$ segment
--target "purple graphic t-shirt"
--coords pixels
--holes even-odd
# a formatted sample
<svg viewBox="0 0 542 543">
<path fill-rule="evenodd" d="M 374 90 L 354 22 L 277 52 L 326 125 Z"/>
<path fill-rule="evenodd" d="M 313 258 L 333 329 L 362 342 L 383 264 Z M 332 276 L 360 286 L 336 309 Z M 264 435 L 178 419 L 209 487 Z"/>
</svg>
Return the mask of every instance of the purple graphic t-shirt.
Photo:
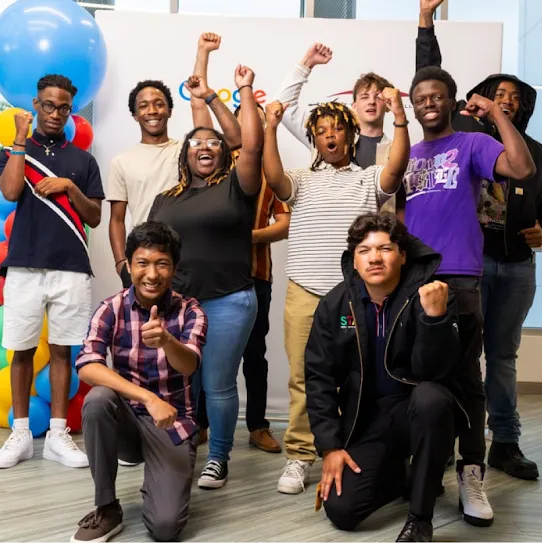
<svg viewBox="0 0 542 543">
<path fill-rule="evenodd" d="M 422 141 L 412 147 L 409 164 L 403 181 L 406 192 L 406 202 L 405 222 L 409 232 L 441 254 L 443 258 L 438 274 L 452 274 L 481 276 L 483 268 L 483 236 L 477 214 L 477 207 L 483 180 L 495 181 L 494 170 L 497 159 L 504 149 L 503 145 L 487 134 L 457 132 L 449 136 L 428 142 Z"/>
</svg>

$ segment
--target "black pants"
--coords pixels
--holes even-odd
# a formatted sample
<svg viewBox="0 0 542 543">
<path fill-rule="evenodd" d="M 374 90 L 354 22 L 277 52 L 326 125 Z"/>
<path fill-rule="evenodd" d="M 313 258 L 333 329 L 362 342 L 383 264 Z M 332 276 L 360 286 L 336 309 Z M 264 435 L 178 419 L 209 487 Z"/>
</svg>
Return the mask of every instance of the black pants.
<svg viewBox="0 0 542 543">
<path fill-rule="evenodd" d="M 460 363 L 458 375 L 463 392 L 465 405 L 470 421 L 470 428 L 466 428 L 459 433 L 459 451 L 464 465 L 478 464 L 483 467 L 486 449 L 484 432 L 486 416 L 486 398 L 481 373 L 480 364 L 483 342 L 483 319 L 481 299 L 481 279 L 473 276 L 440 276 L 437 278 L 447 283 L 454 294 L 458 305 L 459 319 L 458 323 L 462 357 Z"/>
<path fill-rule="evenodd" d="M 412 455 L 410 512 L 431 519 L 438 494 L 447 458 L 454 439 L 455 400 L 448 389 L 436 383 L 424 382 L 415 387 L 408 399 L 385 398 L 379 402 L 375 411 L 370 417 L 370 422 L 358 442 L 348 447 L 347 451 L 362 470 L 361 474 L 356 474 L 347 465 L 343 471 L 342 494 L 338 497 L 334 485 L 324 506 L 329 519 L 341 530 L 354 530 L 358 524 L 372 513 L 403 494 L 405 479 L 405 459 Z"/>
<path fill-rule="evenodd" d="M 254 325 L 243 355 L 243 372 L 245 379 L 247 395 L 246 410 L 246 422 L 249 432 L 260 429 L 269 428 L 270 424 L 265 417 L 267 401 L 268 367 L 268 362 L 265 356 L 266 350 L 266 337 L 269 331 L 269 312 L 271 300 L 272 283 L 254 277 L 254 285 L 258 303 L 258 311 Z M 209 424 L 206 411 L 205 394 L 201 389 L 198 400 L 197 419 L 201 428 L 208 428 Z"/>
</svg>

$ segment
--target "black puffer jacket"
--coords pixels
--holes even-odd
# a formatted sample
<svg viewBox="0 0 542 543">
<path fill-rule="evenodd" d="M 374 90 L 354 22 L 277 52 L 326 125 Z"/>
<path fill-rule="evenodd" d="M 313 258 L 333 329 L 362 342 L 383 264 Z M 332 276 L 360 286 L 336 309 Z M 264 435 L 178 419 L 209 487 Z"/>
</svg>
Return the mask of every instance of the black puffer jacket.
<svg viewBox="0 0 542 543">
<path fill-rule="evenodd" d="M 345 252 L 342 259 L 343 272 L 345 280 L 328 293 L 319 303 L 305 353 L 305 368 L 307 408 L 317 451 L 321 454 L 326 450 L 346 447 L 357 440 L 367 414 L 363 408 L 362 396 L 364 371 L 369 363 L 369 343 L 364 306 L 361 297 L 361 279 L 354 269 L 351 253 Z M 451 389 L 461 408 L 462 396 L 457 377 L 460 361 L 460 351 L 455 302 L 451 295 L 447 314 L 441 318 L 426 317 L 420 304 L 418 288 L 431 280 L 441 261 L 441 257 L 417 238 L 411 237 L 411 247 L 407 255 L 407 262 L 402 271 L 402 279 L 391 301 L 390 312 L 391 327 L 388 332 L 385 359 L 386 369 L 392 378 L 413 386 L 422 381 L 439 382 Z"/>
<path fill-rule="evenodd" d="M 523 261 L 531 257 L 532 252 L 519 233 L 523 229 L 533 227 L 537 219 L 542 225 L 542 145 L 525 133 L 535 109 L 537 94 L 535 89 L 515 76 L 508 74 L 493 74 L 477 85 L 467 94 L 467 100 L 475 93 L 486 97 L 492 83 L 505 80 L 515 83 L 520 91 L 521 108 L 514 120 L 514 124 L 525 140 L 533 158 L 537 171 L 533 177 L 527 180 L 520 181 L 509 179 L 504 244 L 505 250 L 505 260 L 514 261 Z M 439 45 L 433 27 L 419 29 L 416 45 L 416 70 L 429 66 L 441 66 L 442 59 Z M 464 109 L 466 102 L 462 100 L 458 102 L 452 118 L 452 126 L 456 131 L 473 132 L 483 132 L 499 140 L 499 135 L 494 126 L 488 121 L 458 114 Z"/>
</svg>

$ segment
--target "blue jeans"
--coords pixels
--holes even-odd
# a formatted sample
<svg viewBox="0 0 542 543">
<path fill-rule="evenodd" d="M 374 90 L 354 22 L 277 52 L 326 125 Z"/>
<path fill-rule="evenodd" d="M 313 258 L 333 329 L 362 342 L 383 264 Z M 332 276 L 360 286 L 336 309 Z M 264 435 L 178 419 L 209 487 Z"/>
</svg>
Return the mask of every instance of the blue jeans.
<svg viewBox="0 0 542 543">
<path fill-rule="evenodd" d="M 242 356 L 257 314 L 257 299 L 253 288 L 201 302 L 208 319 L 208 327 L 206 343 L 203 349 L 201 366 L 194 377 L 194 389 L 197 396 L 202 386 L 205 396 L 205 406 L 209 422 L 210 434 L 208 460 L 228 461 L 230 452 L 233 446 L 234 433 L 239 411 L 239 401 L 237 385 L 237 376 Z"/>
<path fill-rule="evenodd" d="M 485 390 L 487 398 L 488 424 L 494 435 L 493 441 L 504 443 L 518 443 L 520 435 L 520 422 L 517 410 L 516 381 L 516 360 L 521 338 L 522 325 L 533 302 L 536 288 L 535 263 L 531 259 L 517 263 L 506 263 L 484 256 L 484 273 L 482 283 L 482 297 L 484 320 L 484 347 L 486 362 Z"/>
</svg>

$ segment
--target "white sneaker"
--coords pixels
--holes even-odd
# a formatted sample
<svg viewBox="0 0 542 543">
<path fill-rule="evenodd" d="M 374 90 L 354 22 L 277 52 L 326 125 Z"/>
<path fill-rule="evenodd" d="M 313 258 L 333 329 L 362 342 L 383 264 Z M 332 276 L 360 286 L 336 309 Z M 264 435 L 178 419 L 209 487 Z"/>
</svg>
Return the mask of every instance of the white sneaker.
<svg viewBox="0 0 542 543">
<path fill-rule="evenodd" d="M 89 467 L 89 462 L 86 454 L 81 451 L 73 441 L 69 433 L 70 429 L 68 427 L 62 432 L 51 433 L 49 430 L 46 435 L 43 451 L 43 459 L 56 461 L 68 467 L 79 468 Z"/>
<path fill-rule="evenodd" d="M 122 461 L 119 457 L 118 461 L 118 465 L 120 466 L 129 467 L 134 467 L 139 465 L 141 463 L 139 462 L 131 462 L 123 460 Z"/>
<path fill-rule="evenodd" d="M 311 464 L 307 461 L 293 460 L 288 460 L 285 468 L 278 482 L 278 491 L 287 494 L 297 494 L 302 493 L 305 489 L 305 484 Z"/>
<path fill-rule="evenodd" d="M 12 432 L 0 450 L 0 468 L 9 468 L 14 466 L 21 461 L 31 459 L 33 456 L 33 436 L 30 430 L 24 429 L 18 429 L 16 430 L 12 430 Z"/>
<path fill-rule="evenodd" d="M 462 472 L 457 472 L 457 477 L 459 488 L 459 508 L 463 513 L 463 519 L 471 525 L 484 527 L 489 526 L 493 523 L 494 518 L 494 514 L 484 489 L 484 475 L 480 466 L 476 465 L 464 465 Z"/>
</svg>

